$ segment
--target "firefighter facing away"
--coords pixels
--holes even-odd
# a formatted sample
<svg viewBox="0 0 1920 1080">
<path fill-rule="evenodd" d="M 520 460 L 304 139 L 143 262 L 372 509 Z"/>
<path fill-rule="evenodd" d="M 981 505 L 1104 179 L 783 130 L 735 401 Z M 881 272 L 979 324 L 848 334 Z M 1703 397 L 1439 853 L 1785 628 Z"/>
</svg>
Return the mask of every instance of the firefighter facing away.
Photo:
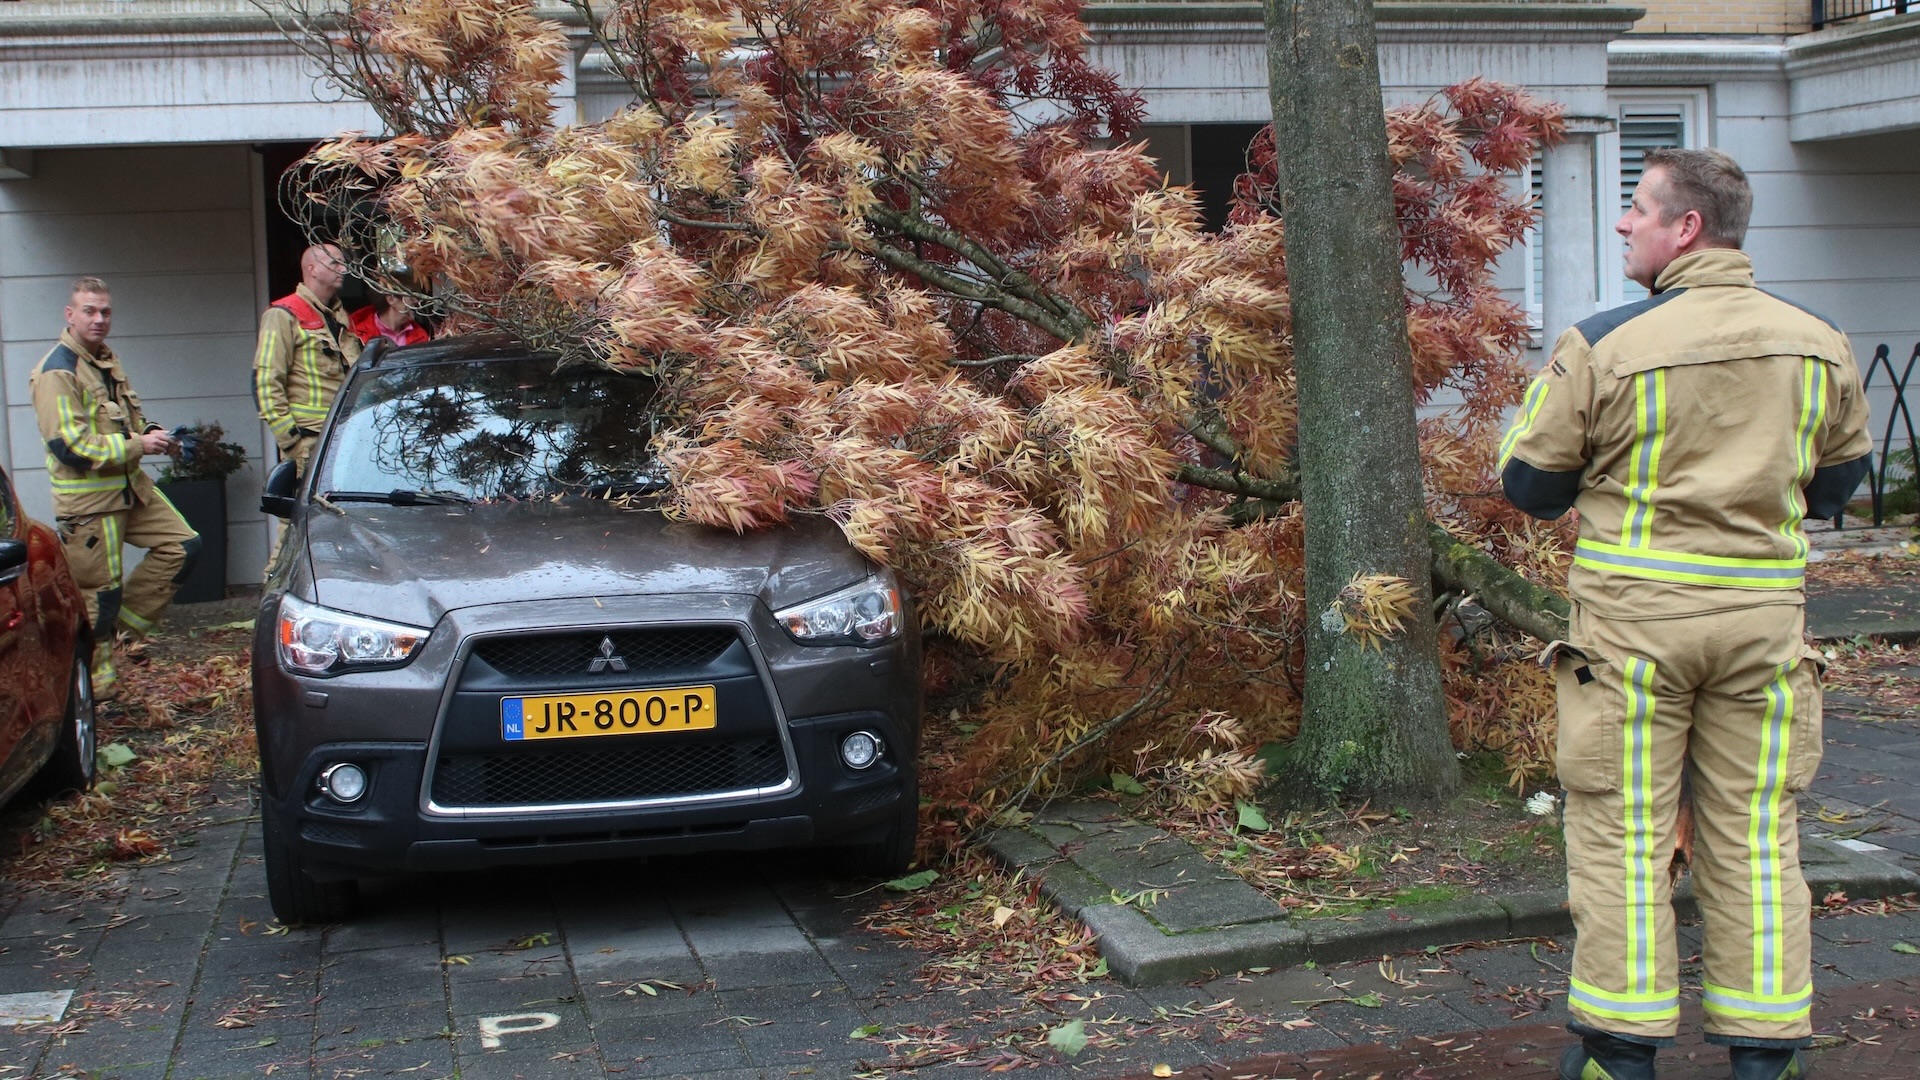
<svg viewBox="0 0 1920 1080">
<path fill-rule="evenodd" d="M 1594 316 L 1562 333 L 1501 446 L 1504 491 L 1515 506 L 1546 520 L 1579 509 L 1569 640 L 1549 647 L 1559 702 L 1558 770 L 1564 789 L 1570 904 L 1578 934 L 1568 1004 L 1580 1043 L 1567 1050 L 1559 1066 L 1565 1080 L 1648 1080 L 1657 1048 L 1674 1040 L 1679 1016 L 1677 960 L 1666 853 L 1673 852 L 1682 771 L 1689 773 L 1696 825 L 1692 870 L 1704 924 L 1704 1021 L 1707 1041 L 1727 1046 L 1735 1080 L 1791 1080 L 1804 1076 L 1811 1027 L 1810 898 L 1799 864 L 1795 793 L 1811 782 L 1821 756 L 1820 656 L 1803 645 L 1804 517 L 1835 517 L 1867 469 L 1866 403 L 1848 340 L 1832 323 L 1757 288 L 1743 244 L 1752 193 L 1740 166 L 1717 150 L 1652 150 L 1629 209 L 1615 228 L 1626 239 L 1625 275 L 1651 289 L 1650 298 Z"/>
<path fill-rule="evenodd" d="M 66 329 L 31 374 L 30 383 L 39 429 L 46 446 L 56 522 L 72 574 L 86 598 L 94 643 L 92 675 L 96 697 L 112 697 L 117 679 L 112 650 L 116 629 L 136 649 L 170 604 L 177 589 L 191 571 L 200 547 L 199 537 L 140 467 L 143 456 L 168 453 L 175 440 L 146 418 L 117 355 L 106 344 L 113 314 L 108 286 L 99 278 L 84 277 L 73 282 L 65 311 Z M 123 582 L 123 544 L 147 549 L 145 559 Z"/>
</svg>

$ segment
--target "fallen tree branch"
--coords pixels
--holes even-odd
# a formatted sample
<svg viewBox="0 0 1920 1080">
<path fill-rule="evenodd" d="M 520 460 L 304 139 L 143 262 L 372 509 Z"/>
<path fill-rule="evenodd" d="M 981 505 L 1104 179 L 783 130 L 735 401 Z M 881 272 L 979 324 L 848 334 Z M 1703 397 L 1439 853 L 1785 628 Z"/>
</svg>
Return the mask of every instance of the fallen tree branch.
<svg viewBox="0 0 1920 1080">
<path fill-rule="evenodd" d="M 1570 609 L 1567 599 L 1556 592 L 1528 581 L 1476 546 L 1464 542 L 1440 524 L 1429 521 L 1428 536 L 1432 557 L 1432 571 L 1436 588 L 1472 593 L 1480 606 L 1496 618 L 1544 642 L 1566 638 Z"/>
</svg>

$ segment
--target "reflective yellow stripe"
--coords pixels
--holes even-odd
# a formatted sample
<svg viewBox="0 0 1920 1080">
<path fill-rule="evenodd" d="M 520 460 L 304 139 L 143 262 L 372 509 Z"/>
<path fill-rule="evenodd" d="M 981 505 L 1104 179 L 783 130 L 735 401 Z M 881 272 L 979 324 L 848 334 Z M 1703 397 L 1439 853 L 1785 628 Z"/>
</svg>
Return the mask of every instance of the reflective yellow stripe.
<svg viewBox="0 0 1920 1080">
<path fill-rule="evenodd" d="M 120 610 L 118 616 L 119 621 L 141 634 L 149 633 L 154 625 L 152 621 L 140 616 L 123 606 Z"/>
<path fill-rule="evenodd" d="M 1761 996 L 1777 995 L 1786 978 L 1782 926 L 1785 916 L 1780 832 L 1783 826 L 1798 827 L 1792 797 L 1785 792 L 1784 780 L 1795 697 L 1787 674 L 1798 664 L 1797 660 L 1778 665 L 1775 677 L 1763 690 L 1766 709 L 1760 733 L 1760 756 L 1749 811 L 1748 835 L 1752 929 L 1753 985 Z"/>
<path fill-rule="evenodd" d="M 1663 448 L 1666 420 L 1666 380 L 1664 368 L 1635 375 L 1635 413 L 1636 441 L 1629 449 L 1629 471 L 1624 493 L 1629 502 L 1622 528 L 1622 543 L 1633 548 L 1649 548 L 1652 540 L 1653 495 L 1658 486 L 1659 459 Z"/>
<path fill-rule="evenodd" d="M 121 589 L 123 572 L 122 541 L 123 526 L 120 513 L 106 514 L 102 520 L 103 530 L 102 542 L 106 548 L 109 578 L 105 590 Z"/>
<path fill-rule="evenodd" d="M 51 485 L 56 492 L 73 494 L 103 491 L 118 491 L 126 488 L 129 474 L 119 474 L 108 476 L 91 476 L 83 478 L 66 478 L 55 475 L 50 477 Z M 50 471 L 53 462 L 50 457 Z"/>
<path fill-rule="evenodd" d="M 1650 548 L 1638 548 L 1583 539 L 1576 544 L 1575 564 L 1592 570 L 1646 579 L 1692 584 L 1771 589 L 1798 589 L 1804 584 L 1805 556 L 1786 559 L 1746 559 L 1704 555 Z"/>
<path fill-rule="evenodd" d="M 1725 1016 L 1781 1022 L 1802 1019 L 1810 1014 L 1812 988 L 1810 983 L 1798 991 L 1778 994 L 1754 994 L 1708 983 L 1704 985 L 1703 1006 L 1706 1011 Z"/>
<path fill-rule="evenodd" d="M 1528 390 L 1520 413 L 1513 426 L 1502 441 L 1499 454 L 1499 468 L 1504 470 L 1519 440 L 1529 433 L 1548 396 L 1550 388 L 1543 378 L 1536 378 Z"/>
<path fill-rule="evenodd" d="M 1794 481 L 1787 490 L 1787 515 L 1779 530 L 1800 557 L 1804 558 L 1808 549 L 1808 541 L 1801 526 L 1806 511 L 1803 487 L 1811 478 L 1817 464 L 1813 447 L 1814 436 L 1824 423 L 1826 407 L 1826 364 L 1818 358 L 1803 358 L 1801 411 L 1795 434 L 1796 471 Z"/>
</svg>

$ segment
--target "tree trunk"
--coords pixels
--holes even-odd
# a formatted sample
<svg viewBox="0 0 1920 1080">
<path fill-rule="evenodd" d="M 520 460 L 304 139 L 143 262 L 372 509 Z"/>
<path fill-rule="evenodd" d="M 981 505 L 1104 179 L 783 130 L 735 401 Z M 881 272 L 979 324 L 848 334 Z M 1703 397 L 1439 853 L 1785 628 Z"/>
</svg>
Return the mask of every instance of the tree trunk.
<svg viewBox="0 0 1920 1080">
<path fill-rule="evenodd" d="M 1356 795 L 1417 799 L 1440 796 L 1458 784 L 1458 766 L 1449 738 L 1431 609 L 1430 554 L 1420 472 L 1399 234 L 1395 219 L 1371 0 L 1266 0 L 1270 88 L 1279 163 L 1278 210 L 1285 224 L 1299 395 L 1299 470 L 1306 523 L 1307 659 L 1304 718 L 1293 756 L 1294 780 L 1315 796 Z M 1410 582 L 1420 600 L 1418 611 L 1381 648 L 1369 648 L 1326 613 L 1355 575 L 1388 574 Z"/>
</svg>

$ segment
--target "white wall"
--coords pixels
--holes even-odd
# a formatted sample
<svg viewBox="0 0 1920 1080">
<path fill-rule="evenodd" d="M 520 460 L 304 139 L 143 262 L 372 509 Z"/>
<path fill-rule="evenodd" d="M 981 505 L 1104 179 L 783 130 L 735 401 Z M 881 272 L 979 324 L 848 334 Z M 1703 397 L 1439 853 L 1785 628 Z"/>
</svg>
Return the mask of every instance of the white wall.
<svg viewBox="0 0 1920 1080">
<path fill-rule="evenodd" d="M 151 420 L 169 427 L 201 420 L 222 424 L 228 440 L 248 447 L 250 466 L 228 480 L 228 581 L 257 582 L 265 560 L 267 530 L 257 508 L 263 438 L 251 394 L 250 371 L 257 312 L 254 202 L 249 149 L 232 145 L 90 150 L 42 150 L 35 155 L 32 178 L 0 181 L 0 395 L 5 407 L 6 461 L 27 512 L 51 520 L 51 494 L 28 382 L 31 371 L 59 336 L 68 284 L 79 275 L 100 275 L 113 290 L 114 320 L 110 344 L 120 356 Z"/>
<path fill-rule="evenodd" d="M 1920 204 L 1920 131 L 1816 142 L 1789 143 L 1787 89 L 1784 82 L 1738 81 L 1714 86 L 1712 145 L 1733 155 L 1748 173 L 1755 195 L 1754 217 L 1746 242 L 1761 286 L 1832 319 L 1848 333 L 1863 367 L 1880 343 L 1890 344 L 1895 360 L 1903 364 L 1920 338 Z M 1888 415 L 1890 395 L 1869 391 L 1877 437 Z"/>
</svg>

